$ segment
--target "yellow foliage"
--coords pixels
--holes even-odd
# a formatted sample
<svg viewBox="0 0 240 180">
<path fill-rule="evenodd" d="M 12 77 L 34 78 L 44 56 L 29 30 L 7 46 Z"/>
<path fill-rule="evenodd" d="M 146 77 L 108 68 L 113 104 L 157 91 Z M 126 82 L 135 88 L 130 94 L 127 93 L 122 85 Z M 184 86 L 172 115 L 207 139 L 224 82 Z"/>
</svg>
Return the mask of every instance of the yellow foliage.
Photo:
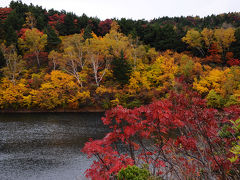
<svg viewBox="0 0 240 180">
<path fill-rule="evenodd" d="M 187 32 L 186 36 L 182 38 L 182 41 L 186 43 L 191 47 L 197 48 L 201 53 L 203 56 L 205 53 L 203 50 L 204 46 L 202 45 L 205 45 L 205 48 L 209 50 L 211 46 L 211 45 L 216 44 L 218 52 L 226 52 L 229 48 L 232 42 L 236 41 L 235 37 L 234 36 L 235 30 L 232 28 L 222 29 L 224 28 L 211 30 L 211 29 L 204 28 L 201 33 L 199 31 L 192 29 Z"/>
<path fill-rule="evenodd" d="M 153 64 L 149 65 L 145 65 L 142 63 L 138 64 L 135 71 L 132 72 L 131 77 L 129 81 L 129 87 L 131 92 L 138 92 L 142 90 L 140 89 L 145 89 L 149 90 L 152 88 L 156 88 L 159 90 L 165 89 L 170 87 L 174 85 L 175 81 L 174 83 L 175 76 L 178 71 L 178 67 L 174 62 L 174 58 L 168 58 L 163 56 L 159 56 L 154 62 Z"/>
<path fill-rule="evenodd" d="M 28 107 L 26 108 L 30 109 L 32 105 L 32 95 L 27 95 L 29 96 L 23 96 L 23 103 L 24 107 Z"/>
<path fill-rule="evenodd" d="M 114 107 L 120 104 L 120 102 L 118 98 L 115 99 L 110 101 L 111 105 L 111 107 Z"/>
<path fill-rule="evenodd" d="M 25 63 L 24 62 L 22 59 L 23 58 L 19 55 L 17 53 L 16 47 L 13 45 L 11 45 L 7 47 L 3 44 L 0 44 L 0 50 L 1 50 L 4 57 L 6 66 L 1 69 L 6 78 L 7 77 L 14 83 L 19 76 L 22 71 L 23 71 Z"/>
<path fill-rule="evenodd" d="M 194 89 L 198 91 L 198 92 L 202 94 L 205 93 L 209 92 L 209 89 L 208 88 L 210 85 L 206 79 L 200 79 L 199 81 L 195 78 L 194 77 L 193 87 Z"/>
<path fill-rule="evenodd" d="M 18 44 L 20 48 L 23 52 L 29 53 L 33 53 L 36 57 L 38 65 L 40 65 L 39 54 L 40 52 L 44 50 L 44 49 L 47 44 L 47 36 L 48 35 L 44 34 L 37 29 L 35 28 L 31 29 L 27 29 L 23 37 L 20 37 L 18 40 Z"/>
<path fill-rule="evenodd" d="M 88 91 L 78 91 L 77 94 L 73 95 L 71 95 L 71 96 L 68 100 L 69 107 L 74 108 L 78 108 L 80 104 L 86 104 L 87 100 L 90 99 L 90 92 Z"/>
<path fill-rule="evenodd" d="M 27 28 L 31 28 L 30 29 L 35 27 L 36 25 L 36 20 L 34 16 L 31 12 L 27 12 L 26 14 L 25 12 L 26 17 L 25 22 L 26 22 L 23 26 L 23 27 Z"/>
<path fill-rule="evenodd" d="M 229 98 L 237 97 L 234 99 L 238 99 L 238 94 L 240 94 L 240 75 L 239 77 L 240 72 L 240 68 L 227 68 L 223 70 L 219 69 L 211 69 L 210 71 L 206 71 L 201 77 L 200 75 L 200 79 L 195 78 L 193 84 L 193 88 L 202 94 L 206 94 L 213 90 L 216 94 L 221 95 L 222 98 L 226 98 L 230 100 Z"/>
<path fill-rule="evenodd" d="M 214 36 L 216 40 L 219 51 L 221 52 L 227 49 L 228 49 L 232 42 L 234 42 L 236 40 L 234 36 L 235 30 L 232 28 L 225 29 L 221 28 L 222 29 L 215 29 Z"/>
<path fill-rule="evenodd" d="M 106 69 L 104 77 L 104 79 L 113 79 L 113 74 L 112 70 L 108 69 Z M 102 71 L 98 74 L 101 76 L 104 72 Z M 87 74 L 86 73 L 86 75 L 87 75 Z"/>
<path fill-rule="evenodd" d="M 28 94 L 28 90 L 29 91 L 25 84 L 22 83 L 24 82 L 19 82 L 15 84 L 11 81 L 6 78 L 3 78 L 2 81 L 0 88 L 0 107 L 3 108 L 14 108 L 23 107 L 25 104 L 25 95 Z"/>
<path fill-rule="evenodd" d="M 202 40 L 203 40 L 201 35 L 199 31 L 192 29 L 188 31 L 185 37 L 182 38 L 182 41 L 187 43 L 188 44 L 192 47 L 202 47 Z"/>
<path fill-rule="evenodd" d="M 225 78 L 225 74 L 224 71 L 218 69 L 214 69 L 207 73 L 209 74 L 205 77 L 201 76 L 199 82 L 196 78 L 194 79 L 193 88 L 200 92 L 201 94 L 206 93 L 207 93 L 212 89 L 214 89 L 216 93 L 221 93 L 221 85 Z"/>
<path fill-rule="evenodd" d="M 84 97 L 88 98 L 90 94 L 86 93 L 81 94 L 79 91 L 80 91 L 80 87 L 73 81 L 74 77 L 60 71 L 53 71 L 49 74 L 45 75 L 45 83 L 42 84 L 39 90 L 32 90 L 30 93 L 32 96 L 33 105 L 38 106 L 41 108 L 53 109 L 54 108 L 61 106 L 65 107 L 66 106 L 70 103 L 76 102 L 78 100 L 82 101 L 83 97 Z M 78 104 L 74 105 L 78 107 Z"/>
<path fill-rule="evenodd" d="M 214 31 L 211 29 L 204 28 L 202 32 L 201 33 L 203 39 L 208 49 L 210 48 L 211 44 L 213 44 L 215 40 L 214 39 Z"/>
<path fill-rule="evenodd" d="M 35 28 L 31 29 L 29 29 L 25 32 L 24 37 L 25 38 L 19 38 L 18 40 L 19 46 L 23 51 L 27 51 L 29 53 L 33 53 L 37 52 L 42 51 L 47 43 L 47 36 L 48 35 L 44 34 L 37 29 Z"/>
<path fill-rule="evenodd" d="M 194 65 L 193 70 L 195 73 L 202 74 L 203 71 L 202 66 L 199 62 L 196 62 Z"/>
<path fill-rule="evenodd" d="M 138 71 L 133 71 L 131 77 L 129 81 L 129 87 L 131 91 L 132 89 L 132 92 L 136 92 L 139 91 L 144 88 L 146 89 L 150 89 L 150 83 L 147 78 L 146 73 L 146 72 L 139 73 L 141 72 Z"/>
<path fill-rule="evenodd" d="M 115 92 L 115 90 L 111 88 L 107 88 L 101 85 L 98 87 L 97 88 L 95 91 L 97 93 L 95 94 L 102 95 L 106 93 L 110 93 L 108 94 Z"/>
</svg>

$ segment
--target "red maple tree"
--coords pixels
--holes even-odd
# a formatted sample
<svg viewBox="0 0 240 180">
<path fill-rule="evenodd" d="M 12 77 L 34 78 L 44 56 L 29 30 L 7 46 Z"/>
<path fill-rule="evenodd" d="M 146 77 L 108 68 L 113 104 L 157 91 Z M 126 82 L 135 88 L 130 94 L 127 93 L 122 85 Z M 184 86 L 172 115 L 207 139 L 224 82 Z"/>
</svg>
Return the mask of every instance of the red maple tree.
<svg viewBox="0 0 240 180">
<path fill-rule="evenodd" d="M 116 176 L 119 170 L 125 166 L 135 164 L 135 165 L 148 164 L 151 175 L 160 176 L 163 178 L 184 179 L 211 179 L 218 178 L 225 179 L 230 170 L 236 170 L 238 162 L 231 164 L 228 158 L 232 156 L 230 151 L 231 143 L 236 139 L 233 137 L 221 137 L 220 132 L 223 124 L 229 122 L 229 119 L 236 119 L 240 114 L 240 108 L 236 106 L 228 109 L 223 112 L 207 107 L 205 101 L 197 94 L 193 92 L 186 92 L 182 94 L 171 93 L 168 99 L 153 102 L 152 104 L 133 109 L 127 109 L 120 106 L 106 112 L 105 117 L 102 118 L 103 123 L 109 126 L 111 130 L 102 140 L 92 140 L 86 143 L 83 151 L 90 156 L 94 155 L 97 159 L 86 172 L 86 176 L 95 179 L 110 179 Z"/>
<path fill-rule="evenodd" d="M 0 18 L 1 20 L 5 20 L 10 12 L 12 11 L 12 8 L 0 8 Z"/>
</svg>

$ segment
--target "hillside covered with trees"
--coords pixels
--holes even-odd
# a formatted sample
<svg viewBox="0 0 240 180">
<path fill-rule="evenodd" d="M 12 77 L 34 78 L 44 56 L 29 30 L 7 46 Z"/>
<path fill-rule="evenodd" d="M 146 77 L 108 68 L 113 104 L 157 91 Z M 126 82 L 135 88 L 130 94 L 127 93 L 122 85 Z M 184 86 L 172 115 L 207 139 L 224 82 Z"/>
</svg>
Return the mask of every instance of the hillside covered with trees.
<svg viewBox="0 0 240 180">
<path fill-rule="evenodd" d="M 61 111 L 88 109 L 97 109 L 108 110 L 103 120 L 104 124 L 109 126 L 111 132 L 100 140 L 92 140 L 85 144 L 83 151 L 91 157 L 95 155 L 97 159 L 86 173 L 87 177 L 94 179 L 131 179 L 130 174 L 140 174 L 143 179 L 157 178 L 190 179 L 239 179 L 239 156 L 240 152 L 239 147 L 240 124 L 239 120 L 240 112 L 240 13 L 233 13 L 213 15 L 202 18 L 198 17 L 164 17 L 151 20 L 113 19 L 100 20 L 96 17 L 80 16 L 64 11 L 47 10 L 37 6 L 24 4 L 20 1 L 12 1 L 9 6 L 0 8 L 0 111 Z M 125 147 L 126 153 L 122 155 L 118 148 L 119 143 Z M 170 136 L 173 131 L 176 135 Z"/>
<path fill-rule="evenodd" d="M 204 18 L 194 17 L 178 17 L 170 18 L 166 17 L 155 19 L 150 21 L 125 19 L 108 19 L 101 21 L 97 18 L 87 17 L 86 15 L 78 16 L 64 11 L 46 10 L 38 6 L 24 4 L 20 1 L 12 1 L 8 8 L 0 8 L 1 55 L 0 53 L 1 80 L 0 105 L 1 109 L 36 109 L 77 109 L 83 107 L 99 107 L 108 109 L 119 104 L 129 108 L 137 107 L 144 104 L 148 104 L 154 99 L 160 99 L 167 96 L 170 90 L 179 90 L 182 83 L 190 85 L 192 90 L 200 93 L 202 97 L 208 99 L 208 105 L 218 108 L 233 104 L 239 104 L 239 73 L 240 55 L 239 51 L 240 43 L 240 13 L 233 13 L 209 16 Z"/>
</svg>

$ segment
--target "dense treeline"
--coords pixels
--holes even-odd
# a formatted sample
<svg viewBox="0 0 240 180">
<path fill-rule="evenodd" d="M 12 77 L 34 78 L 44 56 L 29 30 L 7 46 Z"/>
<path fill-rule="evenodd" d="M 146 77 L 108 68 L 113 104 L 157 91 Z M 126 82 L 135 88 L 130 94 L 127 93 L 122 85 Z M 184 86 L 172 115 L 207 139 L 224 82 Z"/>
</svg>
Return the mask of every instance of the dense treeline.
<svg viewBox="0 0 240 180">
<path fill-rule="evenodd" d="M 17 34 L 23 28 L 27 21 L 32 21 L 26 18 L 29 11 L 35 19 L 35 27 L 41 31 L 45 32 L 53 38 L 56 35 L 50 30 L 50 26 L 56 30 L 58 34 L 62 36 L 76 33 L 80 33 L 83 29 L 85 33 L 85 38 L 91 37 L 91 32 L 94 32 L 97 36 L 101 35 L 102 36 L 109 32 L 111 22 L 114 20 L 120 25 L 121 32 L 126 35 L 131 35 L 135 38 L 137 38 L 145 44 L 149 44 L 157 50 L 163 50 L 171 49 L 178 52 L 189 50 L 186 45 L 181 40 L 189 29 L 194 28 L 201 31 L 205 28 L 211 29 L 218 28 L 227 28 L 232 27 L 237 29 L 240 25 L 240 13 L 232 13 L 208 16 L 203 18 L 197 17 L 165 17 L 154 19 L 150 21 L 142 20 L 135 20 L 122 18 L 122 19 L 109 19 L 102 21 L 95 17 L 89 17 L 84 14 L 82 16 L 78 16 L 73 13 L 69 13 L 63 10 L 59 12 L 52 9 L 47 11 L 40 6 L 28 5 L 24 4 L 20 1 L 12 1 L 9 6 L 9 8 L 1 8 L 0 13 L 0 18 L 2 22 L 0 28 L 2 38 L 6 40 L 8 44 L 15 43 L 17 42 Z M 238 37 L 238 40 L 231 48 L 236 58 L 240 58 L 239 53 L 236 54 L 239 42 L 240 30 L 236 31 L 235 37 Z M 196 51 L 195 55 L 200 55 Z"/>
<path fill-rule="evenodd" d="M 84 14 L 80 16 L 63 11 L 59 12 L 52 9 L 48 11 L 38 6 L 24 4 L 20 1 L 12 1 L 8 8 L 0 8 L 1 49 L 0 54 L 1 78 L 0 107 L 4 109 L 52 109 L 60 108 L 69 109 L 76 109 L 87 106 L 100 107 L 107 109 L 120 104 L 126 107 L 131 108 L 149 103 L 154 99 L 160 99 L 167 96 L 170 90 L 179 91 L 181 85 L 186 83 L 191 86 L 192 90 L 197 91 L 208 100 L 208 106 L 220 108 L 234 104 L 239 104 L 240 89 L 239 68 L 239 48 L 240 44 L 239 13 L 232 13 L 202 18 L 196 17 L 178 17 L 170 18 L 166 17 L 155 19 L 151 21 L 124 19 L 109 19 L 101 21 L 97 18 L 88 17 Z"/>
</svg>

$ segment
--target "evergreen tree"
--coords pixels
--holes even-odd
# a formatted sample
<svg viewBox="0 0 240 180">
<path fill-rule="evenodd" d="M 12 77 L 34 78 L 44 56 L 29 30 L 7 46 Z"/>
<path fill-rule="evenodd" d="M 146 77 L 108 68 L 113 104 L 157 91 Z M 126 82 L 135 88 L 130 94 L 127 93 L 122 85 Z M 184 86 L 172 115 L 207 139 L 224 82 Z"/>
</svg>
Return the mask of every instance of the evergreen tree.
<svg viewBox="0 0 240 180">
<path fill-rule="evenodd" d="M 88 23 L 89 26 L 91 26 L 92 33 L 93 32 L 96 34 L 98 34 L 98 26 L 100 22 L 100 19 L 96 18 L 90 17 Z"/>
<path fill-rule="evenodd" d="M 235 35 L 234 33 L 236 41 L 232 43 L 232 46 L 231 44 L 230 49 L 233 53 L 235 58 L 240 59 L 240 28 L 237 28 L 235 31 Z"/>
<path fill-rule="evenodd" d="M 19 31 L 24 23 L 24 19 L 21 17 L 19 17 L 16 11 L 17 10 L 12 10 L 9 14 L 7 18 L 4 22 L 3 26 L 4 32 L 4 37 L 6 41 L 6 45 L 9 46 L 11 44 L 16 44 L 18 36 L 17 35 L 17 31 Z"/>
<path fill-rule="evenodd" d="M 11 25 L 6 29 L 5 30 L 5 35 L 6 45 L 8 46 L 12 44 L 17 44 L 17 37 L 18 39 L 17 34 L 13 27 Z"/>
<path fill-rule="evenodd" d="M 36 28 L 40 30 L 44 29 L 45 26 L 46 28 L 47 24 L 45 20 L 45 17 L 42 15 L 38 16 L 36 19 L 37 23 L 36 27 L 38 27 Z"/>
<path fill-rule="evenodd" d="M 117 57 L 113 59 L 112 64 L 113 75 L 114 77 L 121 85 L 122 86 L 128 83 L 130 78 L 131 68 L 129 64 L 125 58 L 124 57 L 124 53 L 121 49 L 121 52 L 120 57 Z"/>
<path fill-rule="evenodd" d="M 168 49 L 173 49 L 175 48 L 176 34 L 174 29 L 172 25 L 166 24 L 168 25 L 166 25 L 159 29 L 158 30 L 156 33 L 157 35 L 156 39 L 155 44 L 156 49 L 163 51 L 167 50 Z"/>
<path fill-rule="evenodd" d="M 46 51 L 50 52 L 52 50 L 56 49 L 59 44 L 61 43 L 61 41 L 57 35 L 55 31 L 52 27 L 48 25 L 46 29 L 45 27 L 44 33 L 47 34 L 47 42 Z"/>
<path fill-rule="evenodd" d="M 63 30 L 64 35 L 69 35 L 75 33 L 77 33 L 75 29 L 74 20 L 74 15 L 71 13 L 67 13 L 67 14 L 64 19 L 63 27 L 62 31 Z"/>
<path fill-rule="evenodd" d="M 90 33 L 92 33 L 92 29 L 90 25 L 86 25 L 88 26 L 84 29 L 84 36 L 83 34 L 84 39 L 87 39 L 92 38 L 92 34 Z"/>
<path fill-rule="evenodd" d="M 87 15 L 85 14 L 81 14 L 83 15 L 77 18 L 79 26 L 81 26 L 78 28 L 82 29 L 85 29 L 87 27 L 89 19 Z"/>
<path fill-rule="evenodd" d="M 8 16 L 4 23 L 5 32 L 7 31 L 9 26 L 13 26 L 11 27 L 15 30 L 20 30 L 22 27 L 24 23 L 24 19 L 23 17 L 19 17 L 19 16 L 16 11 L 17 10 L 13 10 Z"/>
<path fill-rule="evenodd" d="M 13 28 L 20 30 L 18 29 L 22 29 L 21 28 L 24 23 L 25 15 L 25 13 L 29 12 L 29 8 L 27 4 L 23 4 L 22 1 L 11 1 L 10 6 L 11 9 L 12 7 L 13 11 L 9 14 L 14 13 L 16 13 L 17 20 L 21 21 L 21 24 L 20 22 L 16 22 L 15 25 L 19 27 L 18 28 L 14 28 L 16 27 Z"/>
<path fill-rule="evenodd" d="M 4 40 L 4 29 L 3 22 L 0 18 L 0 42 Z"/>
<path fill-rule="evenodd" d="M 36 20 L 36 28 L 40 30 L 41 30 L 45 29 L 43 28 L 47 26 L 48 18 L 46 13 L 46 9 L 43 9 L 42 6 L 34 6 L 32 3 L 28 6 L 29 12 L 31 12 Z"/>
<path fill-rule="evenodd" d="M 131 33 L 132 34 L 131 32 L 136 31 L 135 27 L 134 26 L 134 21 L 131 19 L 122 18 L 119 20 L 115 20 L 119 25 L 121 29 L 121 32 L 127 35 Z"/>
<path fill-rule="evenodd" d="M 5 66 L 5 61 L 2 51 L 0 49 L 0 68 L 3 68 L 1 67 Z"/>
</svg>

